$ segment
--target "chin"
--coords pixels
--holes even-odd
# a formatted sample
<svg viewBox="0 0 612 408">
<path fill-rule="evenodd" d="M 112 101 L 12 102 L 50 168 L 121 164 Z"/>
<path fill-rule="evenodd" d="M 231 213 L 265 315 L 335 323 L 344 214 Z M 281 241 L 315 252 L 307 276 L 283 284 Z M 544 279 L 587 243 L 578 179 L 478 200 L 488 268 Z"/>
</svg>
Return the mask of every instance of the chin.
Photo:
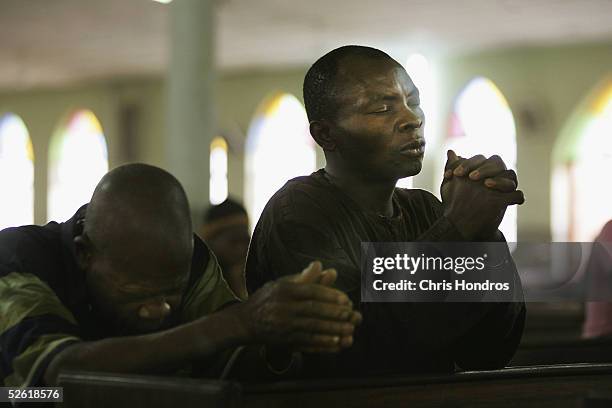
<svg viewBox="0 0 612 408">
<path fill-rule="evenodd" d="M 409 163 L 404 163 L 399 174 L 397 176 L 398 179 L 414 176 L 420 173 L 422 169 L 422 161 L 420 160 L 416 160 Z"/>
</svg>

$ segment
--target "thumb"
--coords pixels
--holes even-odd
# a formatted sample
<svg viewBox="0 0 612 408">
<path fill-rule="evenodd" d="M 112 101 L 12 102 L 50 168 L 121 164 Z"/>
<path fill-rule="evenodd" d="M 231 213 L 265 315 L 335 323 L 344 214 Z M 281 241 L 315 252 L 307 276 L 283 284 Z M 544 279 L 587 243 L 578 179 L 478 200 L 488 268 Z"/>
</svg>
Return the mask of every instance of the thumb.
<svg viewBox="0 0 612 408">
<path fill-rule="evenodd" d="M 524 203 L 525 201 L 524 193 L 520 190 L 518 190 L 511 192 L 507 193 L 503 193 L 506 203 L 506 205 L 513 205 L 515 204 L 520 205 Z"/>
<path fill-rule="evenodd" d="M 445 170 L 450 169 L 453 163 L 460 159 L 459 158 L 456 153 L 452 150 L 449 149 L 447 152 L 447 160 L 445 166 Z"/>
<path fill-rule="evenodd" d="M 295 275 L 293 281 L 297 283 L 319 283 L 322 276 L 322 266 L 321 262 L 317 261 L 313 261 L 299 274 Z"/>
<path fill-rule="evenodd" d="M 335 269 L 331 268 L 332 269 L 327 269 L 322 272 L 322 276 L 319 283 L 325 286 L 331 287 L 335 282 L 337 278 L 337 272 Z"/>
<path fill-rule="evenodd" d="M 447 149 L 447 160 L 444 169 L 444 180 L 452 178 L 453 171 L 456 166 L 456 164 L 460 158 L 458 157 L 454 151 L 449 149 L 448 151 Z"/>
</svg>

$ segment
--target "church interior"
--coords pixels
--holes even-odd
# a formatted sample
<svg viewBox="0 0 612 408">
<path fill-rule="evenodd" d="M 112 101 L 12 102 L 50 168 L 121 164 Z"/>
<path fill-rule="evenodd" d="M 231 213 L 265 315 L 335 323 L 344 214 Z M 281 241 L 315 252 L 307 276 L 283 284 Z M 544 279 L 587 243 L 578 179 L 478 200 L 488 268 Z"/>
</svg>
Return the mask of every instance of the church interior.
<svg viewBox="0 0 612 408">
<path fill-rule="evenodd" d="M 448 148 L 465 157 L 499 155 L 516 174 L 525 197 L 524 205 L 509 207 L 499 227 L 511 248 L 525 290 L 527 315 L 521 342 L 506 369 L 443 375 L 356 379 L 331 379 L 250 385 L 238 382 L 88 373 L 64 377 L 65 406 L 136 406 L 149 397 L 148 406 L 267 406 L 473 406 L 612 406 L 612 312 L 608 310 L 609 332 L 593 336 L 585 332 L 589 300 L 584 277 L 591 243 L 606 240 L 604 227 L 612 218 L 612 192 L 605 177 L 612 163 L 612 2 L 601 0 L 546 0 L 529 2 L 516 0 L 415 1 L 311 0 L 128 0 L 85 1 L 73 0 L 0 0 L 0 228 L 67 220 L 89 200 L 99 179 L 111 169 L 133 161 L 158 166 L 175 175 L 187 191 L 195 230 L 199 231 L 207 209 L 230 198 L 245 206 L 251 233 L 271 196 L 291 178 L 307 175 L 325 166 L 324 152 L 311 137 L 301 89 L 306 71 L 321 56 L 339 46 L 355 44 L 379 48 L 401 63 L 419 91 L 425 118 L 426 149 L 420 174 L 399 180 L 397 187 L 430 191 L 439 198 Z M 570 275 L 561 278 L 570 288 L 560 294 L 544 294 L 537 277 L 540 270 L 570 262 Z M 566 258 L 575 249 L 581 252 L 578 260 Z"/>
</svg>

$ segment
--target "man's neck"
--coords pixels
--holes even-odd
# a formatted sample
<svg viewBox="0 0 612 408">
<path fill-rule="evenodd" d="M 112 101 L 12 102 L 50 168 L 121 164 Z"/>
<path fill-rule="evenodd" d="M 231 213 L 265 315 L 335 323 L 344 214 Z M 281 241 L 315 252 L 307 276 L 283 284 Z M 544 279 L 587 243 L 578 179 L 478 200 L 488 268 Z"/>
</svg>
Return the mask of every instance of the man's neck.
<svg viewBox="0 0 612 408">
<path fill-rule="evenodd" d="M 381 215 L 389 217 L 393 215 L 393 210 L 392 197 L 396 181 L 381 181 L 369 180 L 355 173 L 339 168 L 328 163 L 324 169 L 332 183 L 339 188 L 367 212 L 374 212 Z"/>
</svg>

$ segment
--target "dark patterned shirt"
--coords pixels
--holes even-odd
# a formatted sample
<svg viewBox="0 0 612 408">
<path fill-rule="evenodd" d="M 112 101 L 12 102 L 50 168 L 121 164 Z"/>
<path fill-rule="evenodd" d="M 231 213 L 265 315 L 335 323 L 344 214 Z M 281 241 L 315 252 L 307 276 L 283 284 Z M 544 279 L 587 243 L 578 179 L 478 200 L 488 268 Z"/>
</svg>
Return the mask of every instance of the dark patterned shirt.
<svg viewBox="0 0 612 408">
<path fill-rule="evenodd" d="M 328 373 L 347 375 L 383 372 L 453 372 L 456 364 L 465 369 L 500 368 L 509 362 L 520 340 L 524 326 L 525 310 L 519 278 L 509 252 L 505 264 L 514 280 L 513 292 L 520 294 L 513 303 L 360 303 L 361 265 L 361 242 L 408 242 L 412 241 L 441 242 L 465 241 L 452 222 L 443 215 L 442 203 L 429 192 L 416 189 L 395 189 L 392 197 L 394 216 L 386 217 L 364 211 L 359 205 L 329 181 L 322 169 L 310 175 L 291 180 L 269 200 L 255 228 L 247 259 L 246 274 L 248 290 L 252 292 L 267 282 L 284 275 L 298 273 L 314 260 L 320 260 L 325 268 L 335 268 L 339 274 L 335 286 L 347 293 L 363 314 L 363 324 L 356 330 L 354 346 L 336 356 L 309 356 L 305 362 L 305 369 L 317 375 Z"/>
</svg>

